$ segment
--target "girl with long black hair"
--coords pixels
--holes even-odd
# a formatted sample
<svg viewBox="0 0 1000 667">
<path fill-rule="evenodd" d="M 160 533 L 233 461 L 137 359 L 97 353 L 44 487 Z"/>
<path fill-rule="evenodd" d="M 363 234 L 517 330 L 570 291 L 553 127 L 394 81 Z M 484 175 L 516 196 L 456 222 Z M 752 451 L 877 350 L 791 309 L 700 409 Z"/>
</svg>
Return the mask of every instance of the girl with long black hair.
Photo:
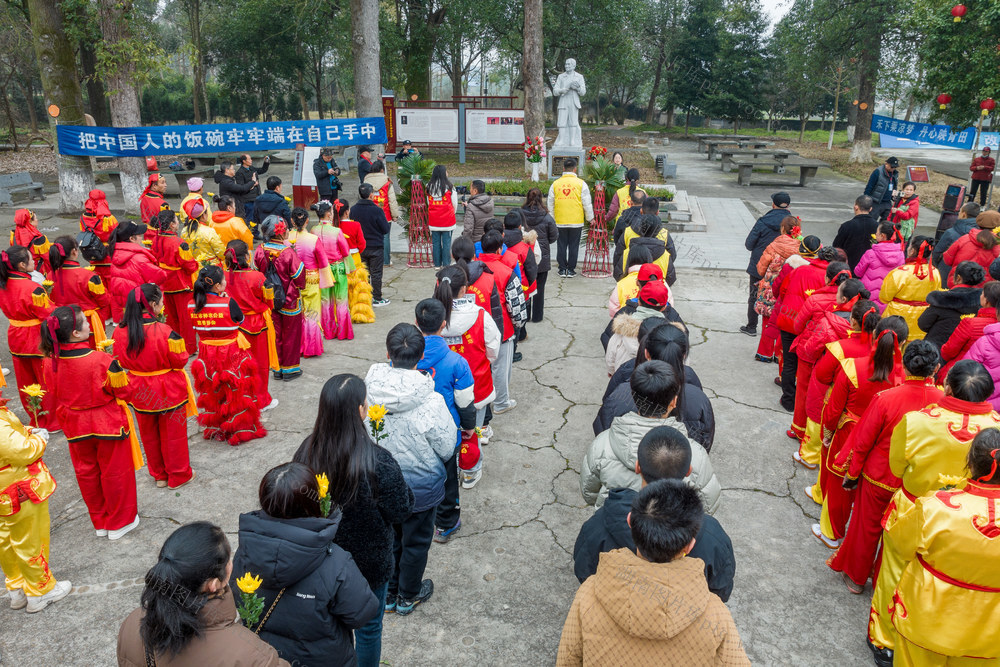
<svg viewBox="0 0 1000 667">
<path fill-rule="evenodd" d="M 177 489 L 195 477 L 190 465 L 186 419 L 197 415 L 196 401 L 190 381 L 184 369 L 189 358 L 184 339 L 169 326 L 158 319 L 164 308 L 164 294 L 156 285 L 145 283 L 134 290 L 127 300 L 122 322 L 113 335 L 115 358 L 129 374 L 128 404 L 135 412 L 137 426 L 146 455 L 148 469 L 158 488 Z"/>
<path fill-rule="evenodd" d="M 100 276 L 79 263 L 79 246 L 72 236 L 61 236 L 56 238 L 49 250 L 50 279 L 53 283 L 50 298 L 55 306 L 79 305 L 90 321 L 92 335 L 90 343 L 93 349 L 107 338 L 103 324 L 110 316 L 110 297 Z"/>
<path fill-rule="evenodd" d="M 341 373 L 326 381 L 321 392 L 317 416 L 312 433 L 303 441 L 293 458 L 319 474 L 327 474 L 332 503 L 341 508 L 342 518 L 334 542 L 351 554 L 381 605 L 385 604 L 388 582 L 393 573 L 393 524 L 400 522 L 410 514 L 413 504 L 413 495 L 403 477 L 399 465 L 388 451 L 372 441 L 364 422 L 368 407 L 366 385 L 360 377 Z M 381 650 L 382 614 L 378 613 L 366 626 L 354 631 L 359 666 L 378 666 Z"/>
<path fill-rule="evenodd" d="M 204 428 L 203 438 L 228 441 L 230 445 L 238 445 L 249 440 L 264 437 L 267 433 L 260 421 L 257 369 L 249 352 L 251 345 L 238 327 L 245 317 L 237 302 L 226 294 L 226 276 L 221 268 L 212 265 L 202 268 L 194 285 L 194 300 L 191 305 L 193 326 L 199 337 L 198 357 L 192 365 L 191 369 L 198 394 L 199 422 Z"/>
</svg>

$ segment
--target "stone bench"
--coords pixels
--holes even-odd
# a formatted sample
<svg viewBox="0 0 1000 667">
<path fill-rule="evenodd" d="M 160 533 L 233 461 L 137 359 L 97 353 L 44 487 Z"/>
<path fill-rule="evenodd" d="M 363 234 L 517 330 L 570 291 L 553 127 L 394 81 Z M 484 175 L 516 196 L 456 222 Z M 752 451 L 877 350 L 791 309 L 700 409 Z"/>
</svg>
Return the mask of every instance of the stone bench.
<svg viewBox="0 0 1000 667">
<path fill-rule="evenodd" d="M 779 166 L 791 156 L 799 156 L 795 150 L 781 149 L 726 148 L 719 151 L 721 158 L 721 170 L 725 172 L 731 171 L 733 161 L 738 156 L 752 156 L 754 159 L 762 157 L 771 158 L 777 161 Z"/>
<path fill-rule="evenodd" d="M 817 160 L 802 159 L 796 160 L 786 160 L 783 164 L 779 165 L 776 160 L 737 159 L 733 161 L 733 166 L 738 169 L 738 184 L 750 186 L 754 168 L 776 168 L 776 173 L 783 173 L 786 167 L 798 167 L 800 171 L 797 185 L 801 187 L 805 186 L 808 179 L 814 177 L 820 167 L 830 167 L 827 163 Z M 795 185 L 795 183 L 783 183 L 783 185 Z"/>
<path fill-rule="evenodd" d="M 9 205 L 13 206 L 13 199 L 12 195 L 27 192 L 32 200 L 36 197 L 44 200 L 43 184 L 33 180 L 29 172 L 25 171 L 11 174 L 0 174 L 0 205 Z"/>
</svg>

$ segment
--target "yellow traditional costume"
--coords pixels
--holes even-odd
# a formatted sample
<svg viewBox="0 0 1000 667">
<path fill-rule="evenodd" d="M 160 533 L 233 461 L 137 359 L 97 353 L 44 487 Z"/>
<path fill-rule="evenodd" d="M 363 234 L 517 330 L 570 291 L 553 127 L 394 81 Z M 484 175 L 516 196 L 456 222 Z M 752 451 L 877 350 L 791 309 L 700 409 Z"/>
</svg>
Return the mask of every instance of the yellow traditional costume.
<svg viewBox="0 0 1000 667">
<path fill-rule="evenodd" d="M 983 429 L 1000 427 L 1000 417 L 988 402 L 974 403 L 946 396 L 936 404 L 919 411 L 906 414 L 894 430 L 890 445 L 889 461 L 892 473 L 902 479 L 902 486 L 894 495 L 887 509 L 884 521 L 883 548 L 882 557 L 871 605 L 869 624 L 869 640 L 878 647 L 895 649 L 896 633 L 892 623 L 893 594 L 907 564 L 907 544 L 896 542 L 895 523 L 912 510 L 914 503 L 918 498 L 964 478 L 969 447 L 974 437 Z M 952 613 L 963 613 L 952 608 Z"/>
<path fill-rule="evenodd" d="M 891 539 L 898 554 L 906 563 L 893 598 L 892 622 L 898 632 L 894 661 L 897 666 L 975 665 L 979 667 L 1000 665 L 1000 640 L 997 633 L 1000 621 L 1000 521 L 997 514 L 1000 503 L 1000 486 L 968 480 L 964 489 L 946 489 L 919 498 L 904 510 L 897 509 L 892 524 L 886 526 L 886 541 Z"/>
<path fill-rule="evenodd" d="M 905 319 L 909 328 L 908 341 L 923 339 L 925 333 L 918 325 L 918 319 L 927 307 L 926 297 L 929 293 L 941 289 L 940 273 L 932 266 L 922 260 L 908 260 L 906 264 L 889 272 L 883 282 L 878 297 L 886 306 L 882 317 L 897 315 Z"/>
<path fill-rule="evenodd" d="M 50 592 L 57 583 L 49 568 L 50 519 L 47 501 L 57 486 L 42 458 L 47 442 L 23 425 L 13 413 L 5 407 L 0 407 L 0 565 L 6 577 L 6 587 L 8 591 L 22 590 L 27 596 L 38 597 Z"/>
</svg>

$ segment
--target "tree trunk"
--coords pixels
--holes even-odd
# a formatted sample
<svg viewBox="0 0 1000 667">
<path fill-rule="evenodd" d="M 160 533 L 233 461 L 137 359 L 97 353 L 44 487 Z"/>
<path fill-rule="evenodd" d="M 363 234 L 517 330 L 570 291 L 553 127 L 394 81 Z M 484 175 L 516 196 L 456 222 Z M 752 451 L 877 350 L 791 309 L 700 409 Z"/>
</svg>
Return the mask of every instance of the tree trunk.
<svg viewBox="0 0 1000 667">
<path fill-rule="evenodd" d="M 17 128 L 12 109 L 9 102 L 7 90 L 7 84 L 5 83 L 0 88 L 0 101 L 2 101 L 3 110 L 7 120 L 11 141 L 14 151 L 18 151 L 19 147 L 17 135 Z"/>
<path fill-rule="evenodd" d="M 380 66 L 380 45 L 378 27 L 379 3 L 368 0 L 350 0 L 355 102 L 356 116 L 361 117 L 382 117 Z"/>
<path fill-rule="evenodd" d="M 858 60 L 859 86 L 858 98 L 859 102 L 853 141 L 849 162 L 865 164 L 870 163 L 872 159 L 871 146 L 871 123 L 875 100 L 875 90 L 877 78 L 877 69 L 881 53 L 881 37 L 877 31 L 871 31 L 871 35 L 867 37 L 864 43 Z"/>
<path fill-rule="evenodd" d="M 325 111 L 323 101 L 323 89 L 322 76 L 323 72 L 322 65 L 322 59 L 318 58 L 314 65 L 315 73 L 315 88 L 317 108 L 319 119 L 325 119 Z"/>
<path fill-rule="evenodd" d="M 675 110 L 672 104 L 666 109 L 667 115 L 665 126 L 669 128 L 673 127 L 675 116 Z"/>
<path fill-rule="evenodd" d="M 204 59 L 203 61 L 200 27 L 200 0 L 188 0 L 186 4 L 188 15 L 189 30 L 192 46 L 192 61 L 193 77 L 192 100 L 195 124 L 202 124 L 201 104 L 204 97 Z"/>
<path fill-rule="evenodd" d="M 836 81 L 837 87 L 835 94 L 835 98 L 833 112 L 833 116 L 828 141 L 828 150 L 832 150 L 833 142 L 836 129 L 836 125 L 839 109 L 839 103 L 842 81 L 839 75 Z"/>
<path fill-rule="evenodd" d="M 134 62 L 122 61 L 106 75 L 104 83 L 109 90 L 112 124 L 117 127 L 138 127 L 142 125 L 138 94 L 134 82 Z M 131 3 L 124 3 L 119 0 L 100 0 L 99 11 L 100 28 L 104 39 L 112 49 L 132 38 Z M 142 157 L 118 158 L 125 209 L 127 213 L 134 215 L 139 214 L 139 198 L 145 186 L 147 171 L 145 161 Z"/>
<path fill-rule="evenodd" d="M 800 115 L 800 131 L 798 141 L 799 145 L 803 142 L 804 138 L 804 133 L 806 125 L 808 119 L 808 115 L 804 116 Z"/>
<path fill-rule="evenodd" d="M 685 136 L 688 136 L 689 132 L 690 114 L 690 107 L 687 107 L 685 111 Z"/>
<path fill-rule="evenodd" d="M 408 95 L 417 95 L 418 99 L 431 99 L 430 72 L 434 42 L 428 18 L 428 5 L 422 0 L 406 0 L 405 9 L 409 38 L 404 53 L 405 90 Z M 369 2 L 375 6 L 376 15 L 379 2 Z"/>
<path fill-rule="evenodd" d="M 84 39 L 79 42 L 80 62 L 86 82 L 89 112 L 93 117 L 97 126 L 111 126 L 111 121 L 105 88 L 96 71 L 97 65 L 96 53 L 89 41 Z"/>
<path fill-rule="evenodd" d="M 31 130 L 33 134 L 38 132 L 38 121 L 37 112 L 35 106 L 35 100 L 34 87 L 30 76 L 25 79 L 18 79 L 17 84 L 26 102 Z"/>
<path fill-rule="evenodd" d="M 542 0 L 524 0 L 524 17 L 522 75 L 524 87 L 525 129 L 528 136 L 544 136 L 546 116 L 544 102 L 545 83 L 543 74 L 544 68 L 542 49 L 543 37 L 542 14 Z"/>
<path fill-rule="evenodd" d="M 656 99 L 658 94 L 662 76 L 662 72 L 665 59 L 665 55 L 664 46 L 661 44 L 658 54 L 657 63 L 655 71 L 653 84 L 646 110 L 646 116 L 645 123 L 650 124 L 655 123 Z"/>
<path fill-rule="evenodd" d="M 74 51 L 64 30 L 63 19 L 55 0 L 28 0 L 35 55 L 39 64 L 42 83 L 47 103 L 60 108 L 59 122 L 69 125 L 85 125 L 84 110 Z M 79 214 L 94 183 L 90 158 L 64 155 L 58 155 L 58 174 L 60 186 L 60 213 Z M 50 119 L 50 124 L 55 124 L 56 120 Z"/>
</svg>

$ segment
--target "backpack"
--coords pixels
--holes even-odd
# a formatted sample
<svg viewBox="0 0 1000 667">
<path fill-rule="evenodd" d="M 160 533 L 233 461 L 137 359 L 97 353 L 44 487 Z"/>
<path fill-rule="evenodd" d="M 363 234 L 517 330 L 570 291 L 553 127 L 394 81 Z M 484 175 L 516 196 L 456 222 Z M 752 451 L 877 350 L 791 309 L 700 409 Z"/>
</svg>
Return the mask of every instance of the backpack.
<svg viewBox="0 0 1000 667">
<path fill-rule="evenodd" d="M 81 253 L 86 260 L 91 263 L 102 261 L 107 257 L 107 248 L 95 232 L 96 227 L 101 221 L 95 217 L 93 226 L 90 226 L 85 223 L 88 216 L 84 215 L 81 219 L 81 224 L 85 230 L 79 233 L 76 240 Z"/>
<path fill-rule="evenodd" d="M 269 255 L 267 267 L 264 271 L 264 287 L 272 290 L 273 294 L 273 309 L 278 310 L 284 307 L 287 299 L 285 288 L 278 275 L 273 258 Z"/>
</svg>

